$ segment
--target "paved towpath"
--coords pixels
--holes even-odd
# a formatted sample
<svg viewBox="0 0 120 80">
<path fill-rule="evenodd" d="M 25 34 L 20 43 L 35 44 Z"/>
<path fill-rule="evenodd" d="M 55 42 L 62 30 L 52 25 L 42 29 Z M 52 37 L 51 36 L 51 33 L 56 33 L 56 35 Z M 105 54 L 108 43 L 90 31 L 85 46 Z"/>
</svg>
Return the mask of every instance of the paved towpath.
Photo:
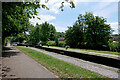
<svg viewBox="0 0 120 80">
<path fill-rule="evenodd" d="M 3 78 L 57 78 L 57 76 L 56 76 L 41 65 L 39 64 L 31 58 L 23 53 L 19 51 L 19 50 L 14 47 L 10 46 L 11 47 L 6 47 L 6 50 L 3 51 L 2 66 L 3 66 L 2 70 L 2 74 Z"/>
<path fill-rule="evenodd" d="M 61 60 L 71 63 L 86 69 L 100 74 L 106 76 L 110 78 L 116 78 L 120 77 L 120 73 L 119 75 L 118 72 L 119 69 L 107 66 L 95 63 L 87 61 L 85 61 L 81 59 L 71 57 L 59 54 L 51 52 L 50 52 L 43 50 L 31 47 L 23 47 L 25 48 L 29 48 L 35 50 L 39 52 L 41 52 L 45 54 L 49 55 Z"/>
</svg>

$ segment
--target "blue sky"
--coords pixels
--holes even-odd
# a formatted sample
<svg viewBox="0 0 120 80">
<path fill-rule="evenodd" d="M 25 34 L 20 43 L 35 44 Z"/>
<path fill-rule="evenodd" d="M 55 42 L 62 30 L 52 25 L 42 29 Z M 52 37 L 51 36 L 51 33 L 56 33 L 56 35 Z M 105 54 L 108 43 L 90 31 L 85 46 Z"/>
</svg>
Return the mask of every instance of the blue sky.
<svg viewBox="0 0 120 80">
<path fill-rule="evenodd" d="M 109 2 L 106 0 L 100 0 L 102 1 L 96 0 L 90 0 L 92 1 L 84 0 L 75 0 L 74 3 L 75 1 L 75 6 L 77 6 L 73 9 L 72 10 L 69 6 L 71 5 L 67 3 L 65 3 L 64 11 L 62 13 L 59 8 L 61 4 L 60 4 L 62 0 L 49 0 L 49 2 L 48 3 L 40 2 L 47 5 L 50 9 L 50 10 L 41 9 L 37 9 L 38 13 L 39 12 L 37 17 L 39 17 L 42 19 L 40 20 L 36 19 L 38 18 L 32 19 L 30 19 L 30 21 L 34 26 L 37 23 L 41 24 L 42 23 L 46 21 L 54 25 L 57 31 L 60 32 L 65 32 L 68 28 L 66 27 L 71 26 L 72 26 L 77 19 L 77 18 L 79 14 L 83 14 L 84 16 L 85 12 L 91 12 L 95 15 L 100 16 L 106 18 L 107 18 L 107 24 L 110 24 L 111 28 L 114 30 L 113 34 L 119 33 L 118 32 L 118 1 L 114 0 L 109 0 Z"/>
</svg>

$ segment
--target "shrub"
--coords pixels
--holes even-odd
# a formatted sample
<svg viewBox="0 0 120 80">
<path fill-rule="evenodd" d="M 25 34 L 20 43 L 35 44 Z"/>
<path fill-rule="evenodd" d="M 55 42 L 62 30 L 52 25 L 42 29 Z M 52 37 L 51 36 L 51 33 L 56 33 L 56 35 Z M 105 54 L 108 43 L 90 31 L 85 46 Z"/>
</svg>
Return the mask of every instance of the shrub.
<svg viewBox="0 0 120 80">
<path fill-rule="evenodd" d="M 65 47 L 66 44 L 65 41 L 59 41 L 58 46 L 61 47 Z"/>
<path fill-rule="evenodd" d="M 109 42 L 109 47 L 111 51 L 117 51 L 115 52 L 119 51 L 119 42 L 117 41 L 115 42 Z"/>
<path fill-rule="evenodd" d="M 47 45 L 52 46 L 54 46 L 65 47 L 66 44 L 65 41 L 58 41 L 58 46 L 55 41 L 49 41 L 48 40 Z"/>
<path fill-rule="evenodd" d="M 50 46 L 56 46 L 56 45 L 55 41 L 49 41 L 46 43 Z"/>
</svg>

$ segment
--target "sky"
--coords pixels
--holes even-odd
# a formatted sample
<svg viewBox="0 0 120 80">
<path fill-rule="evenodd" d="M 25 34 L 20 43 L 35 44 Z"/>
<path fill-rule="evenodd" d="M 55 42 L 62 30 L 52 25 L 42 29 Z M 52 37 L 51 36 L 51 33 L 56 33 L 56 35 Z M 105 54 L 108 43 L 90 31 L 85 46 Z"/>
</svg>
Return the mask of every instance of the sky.
<svg viewBox="0 0 120 80">
<path fill-rule="evenodd" d="M 49 10 L 47 10 L 40 8 L 42 9 L 37 9 L 38 13 L 38 14 L 34 19 L 30 19 L 31 24 L 35 25 L 36 23 L 40 24 L 45 22 L 46 21 L 51 24 L 55 26 L 57 32 L 65 32 L 68 28 L 68 26 L 72 26 L 75 22 L 77 19 L 79 15 L 80 14 L 84 15 L 86 11 L 87 12 L 91 12 L 96 16 L 98 16 L 106 18 L 107 20 L 106 24 L 110 24 L 111 28 L 114 30 L 113 34 L 118 34 L 118 1 L 120 0 L 100 0 L 102 1 L 96 0 L 74 0 L 75 6 L 75 8 L 73 9 L 69 7 L 70 5 L 70 4 L 66 2 L 65 4 L 64 2 L 65 8 L 64 6 L 64 11 L 61 11 L 59 8 L 61 5 L 62 0 L 50 0 L 46 3 L 42 0 L 41 4 L 44 4 L 49 7 Z M 40 16 L 41 20 L 37 19 L 38 16 L 39 18 Z"/>
</svg>

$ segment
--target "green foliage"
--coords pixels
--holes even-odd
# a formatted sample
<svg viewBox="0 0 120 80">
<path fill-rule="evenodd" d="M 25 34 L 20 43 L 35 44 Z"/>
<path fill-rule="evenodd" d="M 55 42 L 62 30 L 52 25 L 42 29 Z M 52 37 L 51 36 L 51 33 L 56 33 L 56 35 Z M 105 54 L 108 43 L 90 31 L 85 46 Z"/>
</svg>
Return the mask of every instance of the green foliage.
<svg viewBox="0 0 120 80">
<path fill-rule="evenodd" d="M 8 36 L 15 36 L 20 33 L 27 31 L 28 31 L 29 23 L 29 18 L 31 18 L 34 16 L 32 15 L 37 15 L 37 13 L 36 9 L 41 7 L 42 6 L 38 3 L 40 2 L 32 2 L 34 3 L 30 2 L 3 2 L 2 5 L 2 27 L 3 25 L 2 30 L 2 35 L 3 33 L 2 38 L 2 40 L 4 44 L 4 39 Z"/>
<path fill-rule="evenodd" d="M 109 44 L 108 44 L 111 51 L 117 51 L 115 52 L 119 51 L 118 48 L 119 50 L 118 46 L 119 48 L 119 42 L 117 41 L 115 42 L 109 41 Z"/>
<path fill-rule="evenodd" d="M 3 45 L 5 46 L 7 42 L 11 42 L 12 37 L 10 36 L 8 37 L 6 37 L 4 42 Z"/>
<path fill-rule="evenodd" d="M 49 36 L 49 40 L 54 41 L 56 36 L 56 30 L 54 26 L 50 24 L 50 31 Z"/>
<path fill-rule="evenodd" d="M 49 9 L 46 5 L 42 4 L 40 4 L 40 0 L 34 0 L 30 1 L 26 2 L 28 1 L 23 2 L 23 0 L 20 1 L 22 2 L 2 2 L 2 27 L 3 25 L 2 30 L 2 38 L 3 44 L 5 39 L 5 38 L 9 36 L 16 36 L 18 34 L 29 30 L 29 24 L 30 26 L 29 21 L 30 18 L 35 18 L 35 14 L 36 16 L 38 12 L 37 11 L 38 8 L 43 8 L 49 10 Z M 73 1 L 68 2 L 67 0 L 67 2 L 71 4 L 71 8 L 75 7 Z M 62 7 L 60 7 L 61 10 L 64 6 L 63 4 Z M 40 19 L 38 16 L 37 18 L 40 20 Z M 52 38 L 50 39 L 55 39 L 53 38 Z M 50 0 L 46 1 L 47 2 Z"/>
<path fill-rule="evenodd" d="M 26 42 L 28 40 L 28 36 L 24 33 L 21 33 L 17 34 L 17 35 L 13 41 L 16 42 L 22 43 L 25 39 Z"/>
<path fill-rule="evenodd" d="M 83 35 L 84 31 L 83 21 L 82 18 L 83 18 L 82 15 L 79 15 L 78 19 L 73 26 L 74 27 L 68 27 L 68 31 L 67 29 L 65 37 L 66 39 L 66 44 L 71 46 L 72 47 L 79 47 L 83 45 L 83 43 L 84 37 L 83 39 L 84 33 Z"/>
<path fill-rule="evenodd" d="M 30 38 L 29 43 L 33 45 L 36 45 L 40 40 L 40 35 L 41 35 L 40 31 L 40 27 L 38 26 L 37 26 L 33 28 L 30 33 Z"/>
<path fill-rule="evenodd" d="M 66 44 L 65 41 L 59 41 L 58 44 L 59 47 L 65 47 Z"/>
<path fill-rule="evenodd" d="M 78 17 L 78 19 L 73 26 L 74 27 L 68 27 L 68 31 L 67 29 L 65 37 L 66 39 L 66 44 L 71 46 L 72 47 L 76 47 L 87 48 L 98 49 L 96 48 L 100 49 L 102 46 L 103 45 L 108 45 L 108 41 L 111 33 L 111 29 L 109 25 L 105 24 L 106 20 L 105 18 L 97 16 L 95 16 L 91 13 L 86 13 L 85 15 L 81 15 L 81 13 Z"/>
<path fill-rule="evenodd" d="M 55 41 L 49 41 L 46 43 L 50 46 L 56 46 L 56 45 Z"/>
<path fill-rule="evenodd" d="M 81 27 L 83 26 L 72 26 L 74 27 L 69 27 L 69 28 L 66 32 L 66 38 L 65 36 L 66 40 L 66 43 L 72 47 L 77 47 L 81 46 L 83 40 L 83 36 L 81 35 L 83 35 Z"/>
<path fill-rule="evenodd" d="M 54 26 L 46 22 L 39 25 L 38 23 L 30 32 L 30 43 L 35 45 L 39 43 L 39 42 L 44 45 L 46 45 L 47 41 L 51 40 L 55 40 L 55 35 L 56 31 Z"/>
<path fill-rule="evenodd" d="M 50 46 L 54 46 L 65 47 L 66 44 L 65 41 L 58 41 L 58 45 L 57 46 L 56 41 L 49 41 L 46 43 Z"/>
<path fill-rule="evenodd" d="M 109 37 L 110 39 L 111 30 L 110 25 L 106 24 L 105 25 L 106 19 L 105 18 L 97 16 L 95 16 L 91 13 L 86 13 L 84 16 L 85 20 L 85 24 L 88 25 L 86 32 L 85 38 L 85 42 L 86 41 L 88 46 L 93 48 L 93 49 L 97 47 L 99 49 L 101 47 L 103 46 L 101 45 L 108 45 Z"/>
<path fill-rule="evenodd" d="M 61 37 L 65 37 L 65 33 L 63 32 L 56 32 L 56 35 L 59 39 Z"/>
<path fill-rule="evenodd" d="M 61 37 L 65 37 L 65 33 L 63 32 L 56 32 L 55 36 L 56 35 L 55 41 L 56 45 L 57 46 L 61 46 L 61 47 L 66 45 L 57 39 Z"/>
<path fill-rule="evenodd" d="M 58 45 L 59 41 L 58 43 L 58 37 L 56 35 L 55 42 L 57 47 Z"/>
<path fill-rule="evenodd" d="M 44 24 L 43 22 L 40 26 L 40 31 L 41 29 L 40 34 L 41 32 L 40 37 L 42 39 L 39 39 L 43 42 L 41 43 L 45 45 L 49 39 L 50 33 L 50 24 L 46 22 Z"/>
</svg>

